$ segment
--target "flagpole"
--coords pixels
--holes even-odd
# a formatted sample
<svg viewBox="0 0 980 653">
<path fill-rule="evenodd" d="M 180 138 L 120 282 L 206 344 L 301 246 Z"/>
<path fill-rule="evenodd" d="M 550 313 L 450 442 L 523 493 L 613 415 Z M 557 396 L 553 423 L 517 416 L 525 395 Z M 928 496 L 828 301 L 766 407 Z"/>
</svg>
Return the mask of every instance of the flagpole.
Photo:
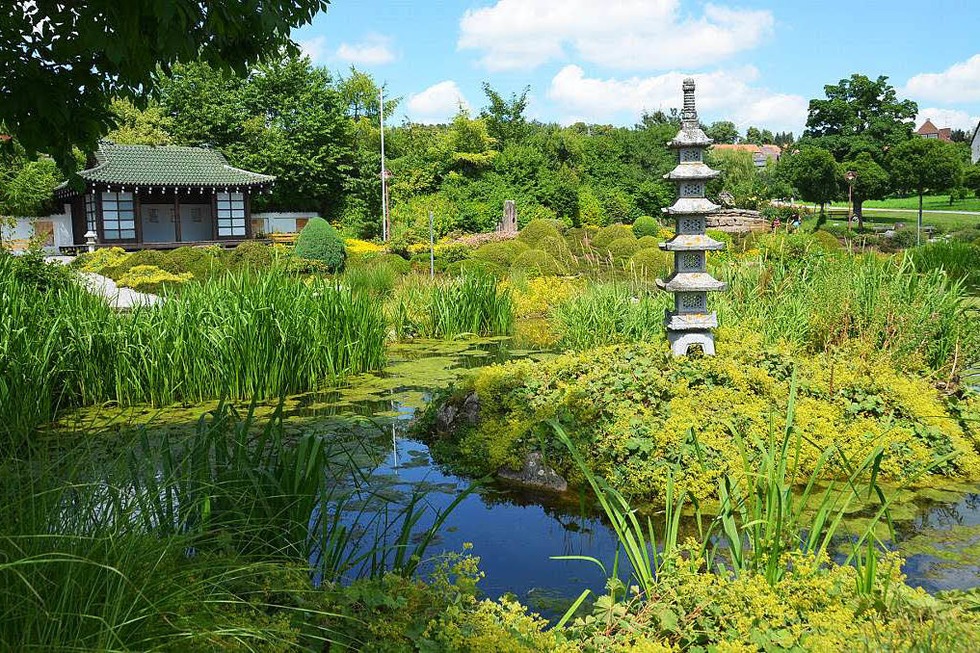
<svg viewBox="0 0 980 653">
<path fill-rule="evenodd" d="M 381 135 L 380 139 L 381 147 L 381 173 L 382 195 L 382 241 L 387 242 L 390 236 L 389 231 L 387 192 L 385 160 L 384 129 L 384 104 L 383 85 L 379 91 L 380 101 L 380 129 Z"/>
</svg>

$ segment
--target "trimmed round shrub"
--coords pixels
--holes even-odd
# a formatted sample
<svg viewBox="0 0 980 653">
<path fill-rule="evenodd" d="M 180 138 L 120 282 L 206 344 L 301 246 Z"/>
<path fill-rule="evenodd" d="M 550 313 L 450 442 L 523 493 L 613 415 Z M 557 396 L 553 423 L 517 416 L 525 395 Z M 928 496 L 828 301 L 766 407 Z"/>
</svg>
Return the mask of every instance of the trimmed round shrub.
<svg viewBox="0 0 980 653">
<path fill-rule="evenodd" d="M 556 276 L 564 273 L 564 269 L 558 261 L 547 252 L 539 249 L 530 249 L 517 257 L 511 266 L 511 270 L 525 275 L 529 277 L 548 276 Z"/>
<path fill-rule="evenodd" d="M 615 240 L 607 246 L 607 253 L 617 262 L 622 262 L 629 258 L 639 250 L 639 245 L 637 240 L 632 237 L 627 238 L 620 238 Z"/>
<path fill-rule="evenodd" d="M 162 269 L 166 266 L 167 258 L 164 252 L 157 250 L 140 250 L 133 253 L 126 257 L 117 265 L 104 268 L 102 274 L 113 279 L 118 281 L 119 278 L 127 273 L 133 268 L 139 266 L 151 266 Z"/>
<path fill-rule="evenodd" d="M 521 241 L 532 247 L 537 247 L 540 242 L 545 238 L 550 237 L 561 238 L 561 223 L 556 220 L 540 219 L 529 222 L 519 233 L 518 238 Z"/>
<path fill-rule="evenodd" d="M 625 238 L 634 238 L 633 232 L 630 226 L 619 224 L 614 224 L 601 228 L 592 240 L 593 247 L 604 251 L 613 241 Z"/>
<path fill-rule="evenodd" d="M 243 241 L 232 250 L 230 263 L 232 268 L 237 269 L 253 269 L 258 270 L 267 269 L 272 266 L 274 259 L 273 249 L 268 245 L 255 241 Z"/>
<path fill-rule="evenodd" d="M 411 270 L 411 263 L 402 257 L 395 254 L 387 253 L 372 255 L 362 258 L 361 267 L 369 268 L 384 267 L 400 275 L 408 274 Z"/>
<path fill-rule="evenodd" d="M 671 255 L 667 252 L 656 249 L 646 248 L 638 250 L 630 259 L 630 263 L 635 273 L 644 278 L 653 279 L 658 277 L 663 278 L 668 274 L 672 266 Z"/>
<path fill-rule="evenodd" d="M 119 265 L 131 255 L 120 247 L 110 247 L 108 248 L 100 248 L 93 252 L 84 252 L 78 255 L 70 264 L 72 268 L 81 270 L 87 272 L 101 273 L 105 270 Z"/>
<path fill-rule="evenodd" d="M 828 251 L 835 251 L 841 249 L 842 245 L 835 235 L 823 230 L 818 230 L 812 233 L 812 237 L 819 247 Z"/>
<path fill-rule="evenodd" d="M 632 230 L 634 234 L 638 239 L 647 236 L 657 236 L 660 226 L 658 222 L 655 218 L 648 216 L 641 216 L 635 220 L 632 226 Z"/>
<path fill-rule="evenodd" d="M 642 237 L 638 239 L 638 243 L 639 249 L 659 249 L 660 238 L 655 235 L 648 235 Z"/>
<path fill-rule="evenodd" d="M 591 238 L 589 232 L 586 228 L 572 228 L 567 231 L 565 237 L 565 242 L 569 249 L 574 255 L 581 256 L 587 254 L 591 249 Z"/>
<path fill-rule="evenodd" d="M 445 274 L 453 276 L 459 276 L 465 274 L 479 273 L 486 274 L 500 278 L 504 277 L 508 268 L 493 262 L 474 258 L 471 258 L 451 263 L 446 267 Z"/>
<path fill-rule="evenodd" d="M 346 250 L 344 241 L 338 231 L 322 218 L 317 217 L 310 219 L 299 235 L 295 248 L 295 254 L 300 257 L 322 263 L 329 271 L 334 272 L 342 270 L 346 260 Z"/>
<path fill-rule="evenodd" d="M 542 250 L 552 255 L 555 259 L 564 264 L 568 264 L 571 260 L 572 256 L 572 252 L 563 238 L 557 238 L 553 236 L 549 236 L 541 240 L 537 248 Z"/>
<path fill-rule="evenodd" d="M 180 247 L 165 253 L 166 262 L 160 267 L 174 274 L 191 273 L 196 280 L 204 280 L 223 270 L 224 266 L 221 256 L 221 249 L 209 247 Z"/>
<path fill-rule="evenodd" d="M 530 249 L 526 244 L 520 241 L 513 240 L 509 241 L 493 242 L 481 246 L 472 253 L 473 258 L 489 262 L 504 267 L 509 267 L 520 254 Z"/>
</svg>

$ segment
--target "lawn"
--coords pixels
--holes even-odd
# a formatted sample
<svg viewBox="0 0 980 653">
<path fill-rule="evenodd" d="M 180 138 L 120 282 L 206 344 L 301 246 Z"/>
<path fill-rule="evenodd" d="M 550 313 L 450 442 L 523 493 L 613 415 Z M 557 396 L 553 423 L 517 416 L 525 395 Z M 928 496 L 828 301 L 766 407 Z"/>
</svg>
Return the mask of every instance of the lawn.
<svg viewBox="0 0 980 653">
<path fill-rule="evenodd" d="M 936 227 L 944 232 L 957 231 L 972 226 L 980 225 L 980 215 L 965 213 L 923 213 L 923 224 Z M 876 224 L 892 224 L 900 222 L 912 227 L 916 224 L 918 214 L 915 210 L 879 212 L 866 209 L 864 216 L 865 225 Z M 828 222 L 846 222 L 846 218 L 828 220 Z"/>
<path fill-rule="evenodd" d="M 923 210 L 958 211 L 980 211 L 980 196 L 957 200 L 950 206 L 949 195 L 931 195 L 923 197 Z M 868 208 L 913 209 L 918 210 L 918 195 L 908 197 L 899 197 L 880 200 L 869 200 L 864 202 L 863 207 Z M 836 202 L 832 205 L 847 207 L 847 202 Z"/>
</svg>

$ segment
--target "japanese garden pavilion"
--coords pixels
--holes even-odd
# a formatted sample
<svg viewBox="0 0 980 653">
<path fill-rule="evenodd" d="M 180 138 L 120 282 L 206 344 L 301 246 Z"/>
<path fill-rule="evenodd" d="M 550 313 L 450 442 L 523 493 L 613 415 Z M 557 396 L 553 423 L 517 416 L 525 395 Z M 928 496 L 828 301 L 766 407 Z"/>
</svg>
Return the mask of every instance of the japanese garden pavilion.
<svg viewBox="0 0 980 653">
<path fill-rule="evenodd" d="M 73 241 L 79 245 L 85 243 L 87 232 L 95 233 L 98 245 L 113 245 L 131 249 L 176 247 L 180 244 L 212 243 L 230 245 L 252 237 L 251 212 L 251 195 L 265 191 L 274 181 L 275 177 L 232 167 L 220 152 L 198 147 L 126 145 L 102 142 L 87 168 L 78 173 L 79 180 L 65 183 L 56 189 L 54 198 L 70 204 Z"/>
</svg>

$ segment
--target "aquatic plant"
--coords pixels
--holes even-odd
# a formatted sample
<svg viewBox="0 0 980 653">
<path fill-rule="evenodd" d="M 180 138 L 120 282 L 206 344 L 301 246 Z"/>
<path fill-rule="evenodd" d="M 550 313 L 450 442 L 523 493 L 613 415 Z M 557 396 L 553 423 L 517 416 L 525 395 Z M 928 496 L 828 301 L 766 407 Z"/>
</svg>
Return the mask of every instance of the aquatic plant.
<svg viewBox="0 0 980 653">
<path fill-rule="evenodd" d="M 108 401 L 165 405 L 180 401 L 199 401 L 225 394 L 234 398 L 270 397 L 307 390 L 338 381 L 350 373 L 379 368 L 383 363 L 387 326 L 377 303 L 320 279 L 307 284 L 275 271 L 258 274 L 228 275 L 203 284 L 188 284 L 178 299 L 153 307 L 138 307 L 129 314 L 114 313 L 102 300 L 74 284 L 40 292 L 17 281 L 10 264 L 0 259 L 0 351 L 4 351 L 4 364 L 0 370 L 0 436 L 26 435 L 34 425 L 53 418 L 59 409 Z"/>
<path fill-rule="evenodd" d="M 411 577 L 451 508 L 428 516 L 431 526 L 420 527 L 426 504 L 418 494 L 400 506 L 377 496 L 369 509 L 357 487 L 367 479 L 354 463 L 357 451 L 312 431 L 293 440 L 287 436 L 280 407 L 265 425 L 256 424 L 251 411 L 244 417 L 222 404 L 201 418 L 186 439 L 145 430 L 117 455 L 93 433 L 67 448 L 39 450 L 22 459 L 8 458 L 0 463 L 5 482 L 0 491 L 0 641 L 12 650 L 210 650 L 243 644 L 262 650 L 323 647 L 344 617 L 332 615 L 314 580 L 324 585 L 393 573 Z"/>
<path fill-rule="evenodd" d="M 464 335 L 505 335 L 511 332 L 513 325 L 513 302 L 509 291 L 505 288 L 498 288 L 496 278 L 485 274 L 468 273 L 461 276 L 433 281 L 423 276 L 411 277 L 398 287 L 388 305 L 389 318 L 398 337 L 452 338 Z"/>
<path fill-rule="evenodd" d="M 915 270 L 921 272 L 936 270 L 943 270 L 951 280 L 961 280 L 971 287 L 980 287 L 980 245 L 954 240 L 928 243 L 922 246 L 909 249 L 906 254 Z"/>
</svg>

